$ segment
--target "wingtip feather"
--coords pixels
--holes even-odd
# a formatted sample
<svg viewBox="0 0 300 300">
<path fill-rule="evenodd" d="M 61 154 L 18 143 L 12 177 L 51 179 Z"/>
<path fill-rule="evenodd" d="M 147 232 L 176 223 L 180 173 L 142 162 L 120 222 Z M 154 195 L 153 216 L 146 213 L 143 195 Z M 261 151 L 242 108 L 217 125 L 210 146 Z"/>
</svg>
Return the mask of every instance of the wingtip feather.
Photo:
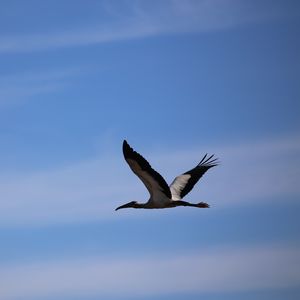
<svg viewBox="0 0 300 300">
<path fill-rule="evenodd" d="M 199 165 L 204 161 L 208 154 L 206 153 L 199 163 Z"/>
<path fill-rule="evenodd" d="M 124 156 L 125 158 L 128 157 L 133 150 L 125 139 L 124 138 L 123 144 L 123 148 L 122 146 Z"/>
<path fill-rule="evenodd" d="M 214 154 L 211 155 L 207 158 L 206 159 L 207 155 L 206 153 L 205 155 L 201 160 L 198 165 L 199 167 L 204 166 L 209 167 L 213 167 L 219 165 L 219 163 L 218 158 L 213 158 L 214 156 Z"/>
</svg>

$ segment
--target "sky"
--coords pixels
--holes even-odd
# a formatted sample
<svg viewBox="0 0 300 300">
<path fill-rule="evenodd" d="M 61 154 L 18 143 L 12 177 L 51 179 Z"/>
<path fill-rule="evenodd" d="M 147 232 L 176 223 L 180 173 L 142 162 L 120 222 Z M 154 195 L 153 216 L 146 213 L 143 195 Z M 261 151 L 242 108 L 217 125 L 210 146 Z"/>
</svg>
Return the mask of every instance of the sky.
<svg viewBox="0 0 300 300">
<path fill-rule="evenodd" d="M 45 300 L 148 299 L 267 300 L 295 300 L 300 298 L 300 118 L 300 6 L 299 1 L 283 0 L 138 0 L 36 1 L 0 0 L 0 242 L 0 298 L 4 300 Z M 206 153 L 213 153 L 220 159 L 220 165 L 209 170 L 184 199 L 191 202 L 203 201 L 210 204 L 209 210 L 187 207 L 159 210 L 113 210 L 118 206 L 133 200 L 145 203 L 150 196 L 141 181 L 131 172 L 123 157 L 122 144 L 124 139 L 171 183 L 174 177 L 194 167 Z"/>
</svg>

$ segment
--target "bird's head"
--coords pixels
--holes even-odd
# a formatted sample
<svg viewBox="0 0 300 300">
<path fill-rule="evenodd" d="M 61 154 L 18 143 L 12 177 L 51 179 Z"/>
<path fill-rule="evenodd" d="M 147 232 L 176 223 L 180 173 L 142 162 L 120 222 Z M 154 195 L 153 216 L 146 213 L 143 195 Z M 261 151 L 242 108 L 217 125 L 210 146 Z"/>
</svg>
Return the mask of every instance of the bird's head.
<svg viewBox="0 0 300 300">
<path fill-rule="evenodd" d="M 115 209 L 116 211 L 123 208 L 136 208 L 137 201 L 136 203 L 136 201 L 132 201 L 128 203 L 120 206 Z"/>
</svg>

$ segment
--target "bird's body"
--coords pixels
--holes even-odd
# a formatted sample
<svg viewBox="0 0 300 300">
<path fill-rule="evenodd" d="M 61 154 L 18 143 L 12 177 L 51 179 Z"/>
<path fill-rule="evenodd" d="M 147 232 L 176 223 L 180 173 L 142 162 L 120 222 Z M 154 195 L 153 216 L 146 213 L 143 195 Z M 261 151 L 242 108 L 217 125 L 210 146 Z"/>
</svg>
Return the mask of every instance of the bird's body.
<svg viewBox="0 0 300 300">
<path fill-rule="evenodd" d="M 176 177 L 169 187 L 162 176 L 152 168 L 148 162 L 138 153 L 130 147 L 126 140 L 123 141 L 123 151 L 124 157 L 131 169 L 142 181 L 150 193 L 150 199 L 145 203 L 138 203 L 135 201 L 130 202 L 115 209 L 117 210 L 123 208 L 141 208 L 150 209 L 169 208 L 179 206 L 189 206 L 201 208 L 207 208 L 210 206 L 206 203 L 202 202 L 195 204 L 180 200 L 189 193 L 197 182 L 208 169 L 217 165 L 217 159 L 212 159 L 213 155 L 207 158 L 207 153 L 197 166 L 181 175 Z"/>
</svg>

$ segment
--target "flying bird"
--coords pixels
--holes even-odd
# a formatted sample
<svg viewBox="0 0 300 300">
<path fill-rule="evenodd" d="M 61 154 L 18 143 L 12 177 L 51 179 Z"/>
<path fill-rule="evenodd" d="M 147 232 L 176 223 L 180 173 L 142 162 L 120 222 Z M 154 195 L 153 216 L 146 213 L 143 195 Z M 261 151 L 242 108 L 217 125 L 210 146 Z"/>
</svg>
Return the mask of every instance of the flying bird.
<svg viewBox="0 0 300 300">
<path fill-rule="evenodd" d="M 179 206 L 188 206 L 202 208 L 209 208 L 208 204 L 204 202 L 195 203 L 191 203 L 181 200 L 184 197 L 192 190 L 194 186 L 207 170 L 218 165 L 217 157 L 213 159 L 214 155 L 209 156 L 205 155 L 196 167 L 176 177 L 169 187 L 166 182 L 160 174 L 152 168 L 148 161 L 130 147 L 126 140 L 123 141 L 123 153 L 126 161 L 133 172 L 137 175 L 147 188 L 150 194 L 150 199 L 145 203 L 140 203 L 133 201 L 118 207 L 114 210 L 118 210 L 124 208 L 143 208 L 148 209 L 169 208 Z"/>
</svg>

